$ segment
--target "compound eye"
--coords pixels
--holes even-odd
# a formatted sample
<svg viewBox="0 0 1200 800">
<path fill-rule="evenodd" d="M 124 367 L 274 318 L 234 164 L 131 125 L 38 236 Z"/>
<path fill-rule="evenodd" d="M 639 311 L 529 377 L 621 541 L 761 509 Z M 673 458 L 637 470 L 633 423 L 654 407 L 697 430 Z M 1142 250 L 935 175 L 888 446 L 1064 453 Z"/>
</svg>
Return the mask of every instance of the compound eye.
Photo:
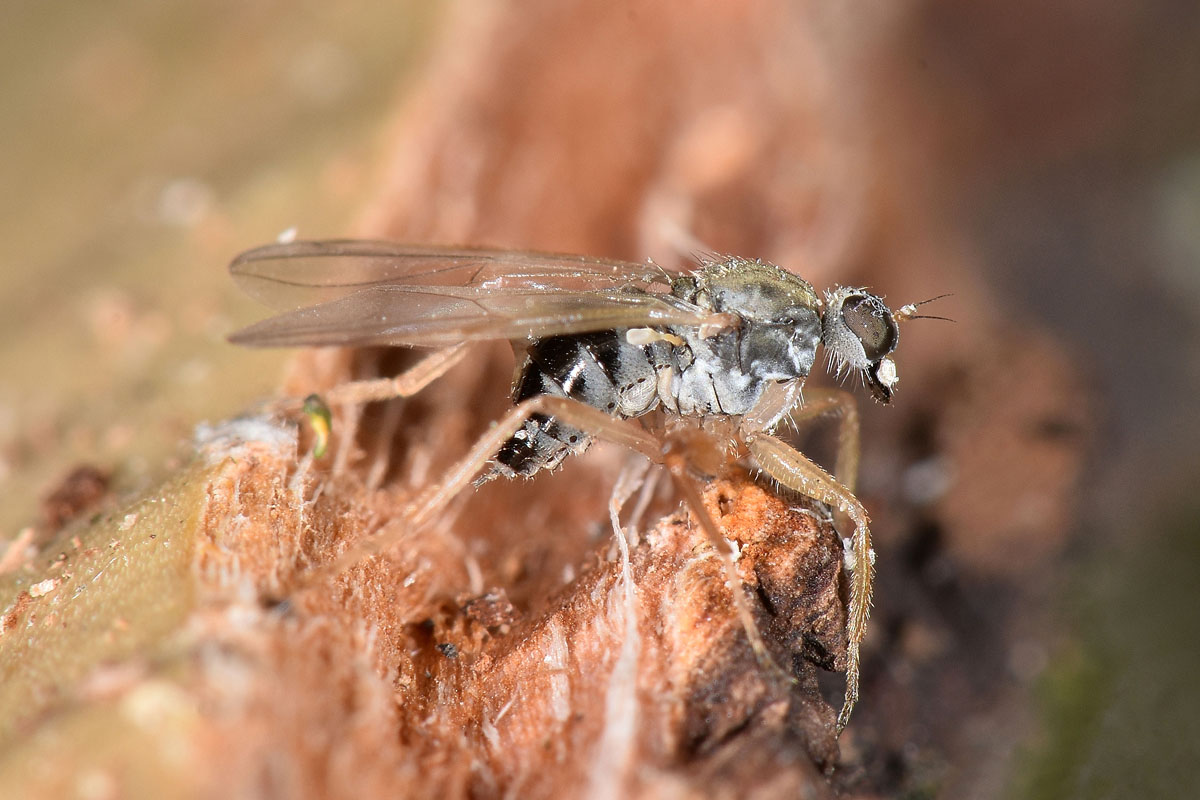
<svg viewBox="0 0 1200 800">
<path fill-rule="evenodd" d="M 878 361 L 893 350 L 898 342 L 898 330 L 887 307 L 876 297 L 868 295 L 853 295 L 845 299 L 842 308 L 842 317 L 846 326 L 861 343 L 867 360 L 873 363 Z"/>
</svg>

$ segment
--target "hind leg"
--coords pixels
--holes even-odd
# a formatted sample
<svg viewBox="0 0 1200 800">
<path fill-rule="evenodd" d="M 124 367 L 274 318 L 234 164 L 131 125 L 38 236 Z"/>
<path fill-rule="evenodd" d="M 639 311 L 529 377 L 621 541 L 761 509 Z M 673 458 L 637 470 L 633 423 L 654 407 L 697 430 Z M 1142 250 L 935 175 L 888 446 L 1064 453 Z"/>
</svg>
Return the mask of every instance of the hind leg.
<svg viewBox="0 0 1200 800">
<path fill-rule="evenodd" d="M 275 401 L 265 406 L 266 412 L 273 414 L 303 412 L 312 427 L 316 437 L 312 454 L 318 458 L 324 455 L 330 434 L 331 423 L 329 405 L 349 406 L 353 411 L 343 433 L 352 438 L 356 428 L 361 406 L 367 403 L 411 396 L 417 393 L 458 364 L 467 353 L 467 345 L 461 344 L 432 352 L 400 375 L 392 378 L 366 379 L 337 385 L 323 396 L 313 394 L 303 399 L 287 398 Z M 339 448 L 334 469 L 335 473 L 345 470 L 346 448 Z"/>
<path fill-rule="evenodd" d="M 469 349 L 464 343 L 434 351 L 400 375 L 392 378 L 369 379 L 341 384 L 325 394 L 324 399 L 332 405 L 361 405 L 372 402 L 411 396 L 419 392 L 462 360 Z"/>
</svg>

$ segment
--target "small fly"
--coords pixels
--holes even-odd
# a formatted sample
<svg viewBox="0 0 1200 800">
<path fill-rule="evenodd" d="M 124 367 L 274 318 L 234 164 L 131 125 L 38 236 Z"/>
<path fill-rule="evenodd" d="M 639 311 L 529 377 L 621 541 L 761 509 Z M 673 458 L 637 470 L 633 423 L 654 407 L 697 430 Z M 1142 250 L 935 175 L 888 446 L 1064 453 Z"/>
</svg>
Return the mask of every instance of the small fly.
<svg viewBox="0 0 1200 800">
<path fill-rule="evenodd" d="M 858 460 L 859 421 L 853 396 L 841 390 L 802 388 L 822 346 L 829 369 L 838 376 L 858 375 L 878 402 L 891 402 L 899 379 L 892 355 L 898 344 L 900 322 L 917 317 L 916 303 L 891 311 L 881 297 L 862 288 L 838 287 L 819 295 L 807 281 L 766 262 L 735 257 L 703 258 L 695 270 L 672 272 L 655 265 L 579 256 L 344 240 L 272 244 L 241 253 L 229 267 L 237 282 L 251 295 L 284 312 L 232 334 L 231 342 L 259 347 L 384 345 L 432 349 L 431 353 L 398 378 L 351 383 L 337 389 L 337 402 L 360 403 L 414 394 L 459 362 L 472 342 L 509 339 L 520 360 L 512 391 L 514 406 L 443 479 L 421 495 L 408 519 L 422 525 L 472 482 L 536 474 L 553 468 L 597 439 L 619 443 L 668 468 L 710 539 L 725 558 L 732 588 L 739 585 L 726 542 L 701 504 L 693 475 L 700 471 L 681 442 L 683 429 L 730 428 L 753 464 L 782 487 L 838 509 L 854 524 L 845 559 L 850 576 L 846 694 L 837 729 L 846 726 L 859 692 L 859 652 L 870 608 L 874 560 L 866 510 L 853 493 Z M 829 413 L 840 422 L 834 475 L 774 434 L 782 420 L 796 422 Z M 334 573 L 388 544 L 379 536 L 322 569 L 322 574 Z M 740 592 L 733 591 L 735 604 L 757 655 L 767 653 Z M 652 428 L 633 420 L 658 411 L 660 425 Z"/>
</svg>

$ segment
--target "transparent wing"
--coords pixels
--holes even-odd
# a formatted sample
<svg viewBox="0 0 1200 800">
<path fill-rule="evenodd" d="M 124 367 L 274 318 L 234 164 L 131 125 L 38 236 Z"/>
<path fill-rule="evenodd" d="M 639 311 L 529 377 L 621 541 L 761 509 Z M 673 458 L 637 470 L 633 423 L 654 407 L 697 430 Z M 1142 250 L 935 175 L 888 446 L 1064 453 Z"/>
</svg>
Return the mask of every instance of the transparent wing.
<svg viewBox="0 0 1200 800">
<path fill-rule="evenodd" d="M 280 310 L 315 305 L 373 286 L 514 288 L 582 290 L 669 282 L 670 274 L 655 265 L 581 256 L 518 251 L 399 244 L 368 240 L 327 240 L 265 245 L 239 254 L 230 265 L 230 273 L 245 292 L 264 303 Z"/>
<path fill-rule="evenodd" d="M 404 346 L 442 346 L 468 341 L 538 337 L 615 328 L 674 325 L 723 325 L 729 321 L 667 294 L 650 293 L 644 287 L 670 279 L 668 274 L 653 266 L 581 257 L 522 252 L 416 247 L 377 242 L 304 242 L 260 248 L 237 257 L 230 269 L 251 294 L 286 307 L 309 301 L 318 304 L 289 311 L 234 333 L 230 341 L 253 346 L 397 345 Z"/>
</svg>

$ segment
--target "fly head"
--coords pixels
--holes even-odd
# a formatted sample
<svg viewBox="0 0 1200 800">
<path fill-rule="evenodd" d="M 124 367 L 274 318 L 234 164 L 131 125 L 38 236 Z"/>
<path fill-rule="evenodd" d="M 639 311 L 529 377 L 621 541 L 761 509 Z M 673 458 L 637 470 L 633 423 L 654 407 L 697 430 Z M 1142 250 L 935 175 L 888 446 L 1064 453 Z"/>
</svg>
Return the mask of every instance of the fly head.
<svg viewBox="0 0 1200 800">
<path fill-rule="evenodd" d="M 858 370 L 875 399 L 887 405 L 892 398 L 898 378 L 895 362 L 890 356 L 898 344 L 899 330 L 897 315 L 893 313 L 880 297 L 860 288 L 841 287 L 826 293 L 822 325 L 822 342 L 830 356 L 835 373 L 841 374 L 848 369 Z"/>
</svg>

